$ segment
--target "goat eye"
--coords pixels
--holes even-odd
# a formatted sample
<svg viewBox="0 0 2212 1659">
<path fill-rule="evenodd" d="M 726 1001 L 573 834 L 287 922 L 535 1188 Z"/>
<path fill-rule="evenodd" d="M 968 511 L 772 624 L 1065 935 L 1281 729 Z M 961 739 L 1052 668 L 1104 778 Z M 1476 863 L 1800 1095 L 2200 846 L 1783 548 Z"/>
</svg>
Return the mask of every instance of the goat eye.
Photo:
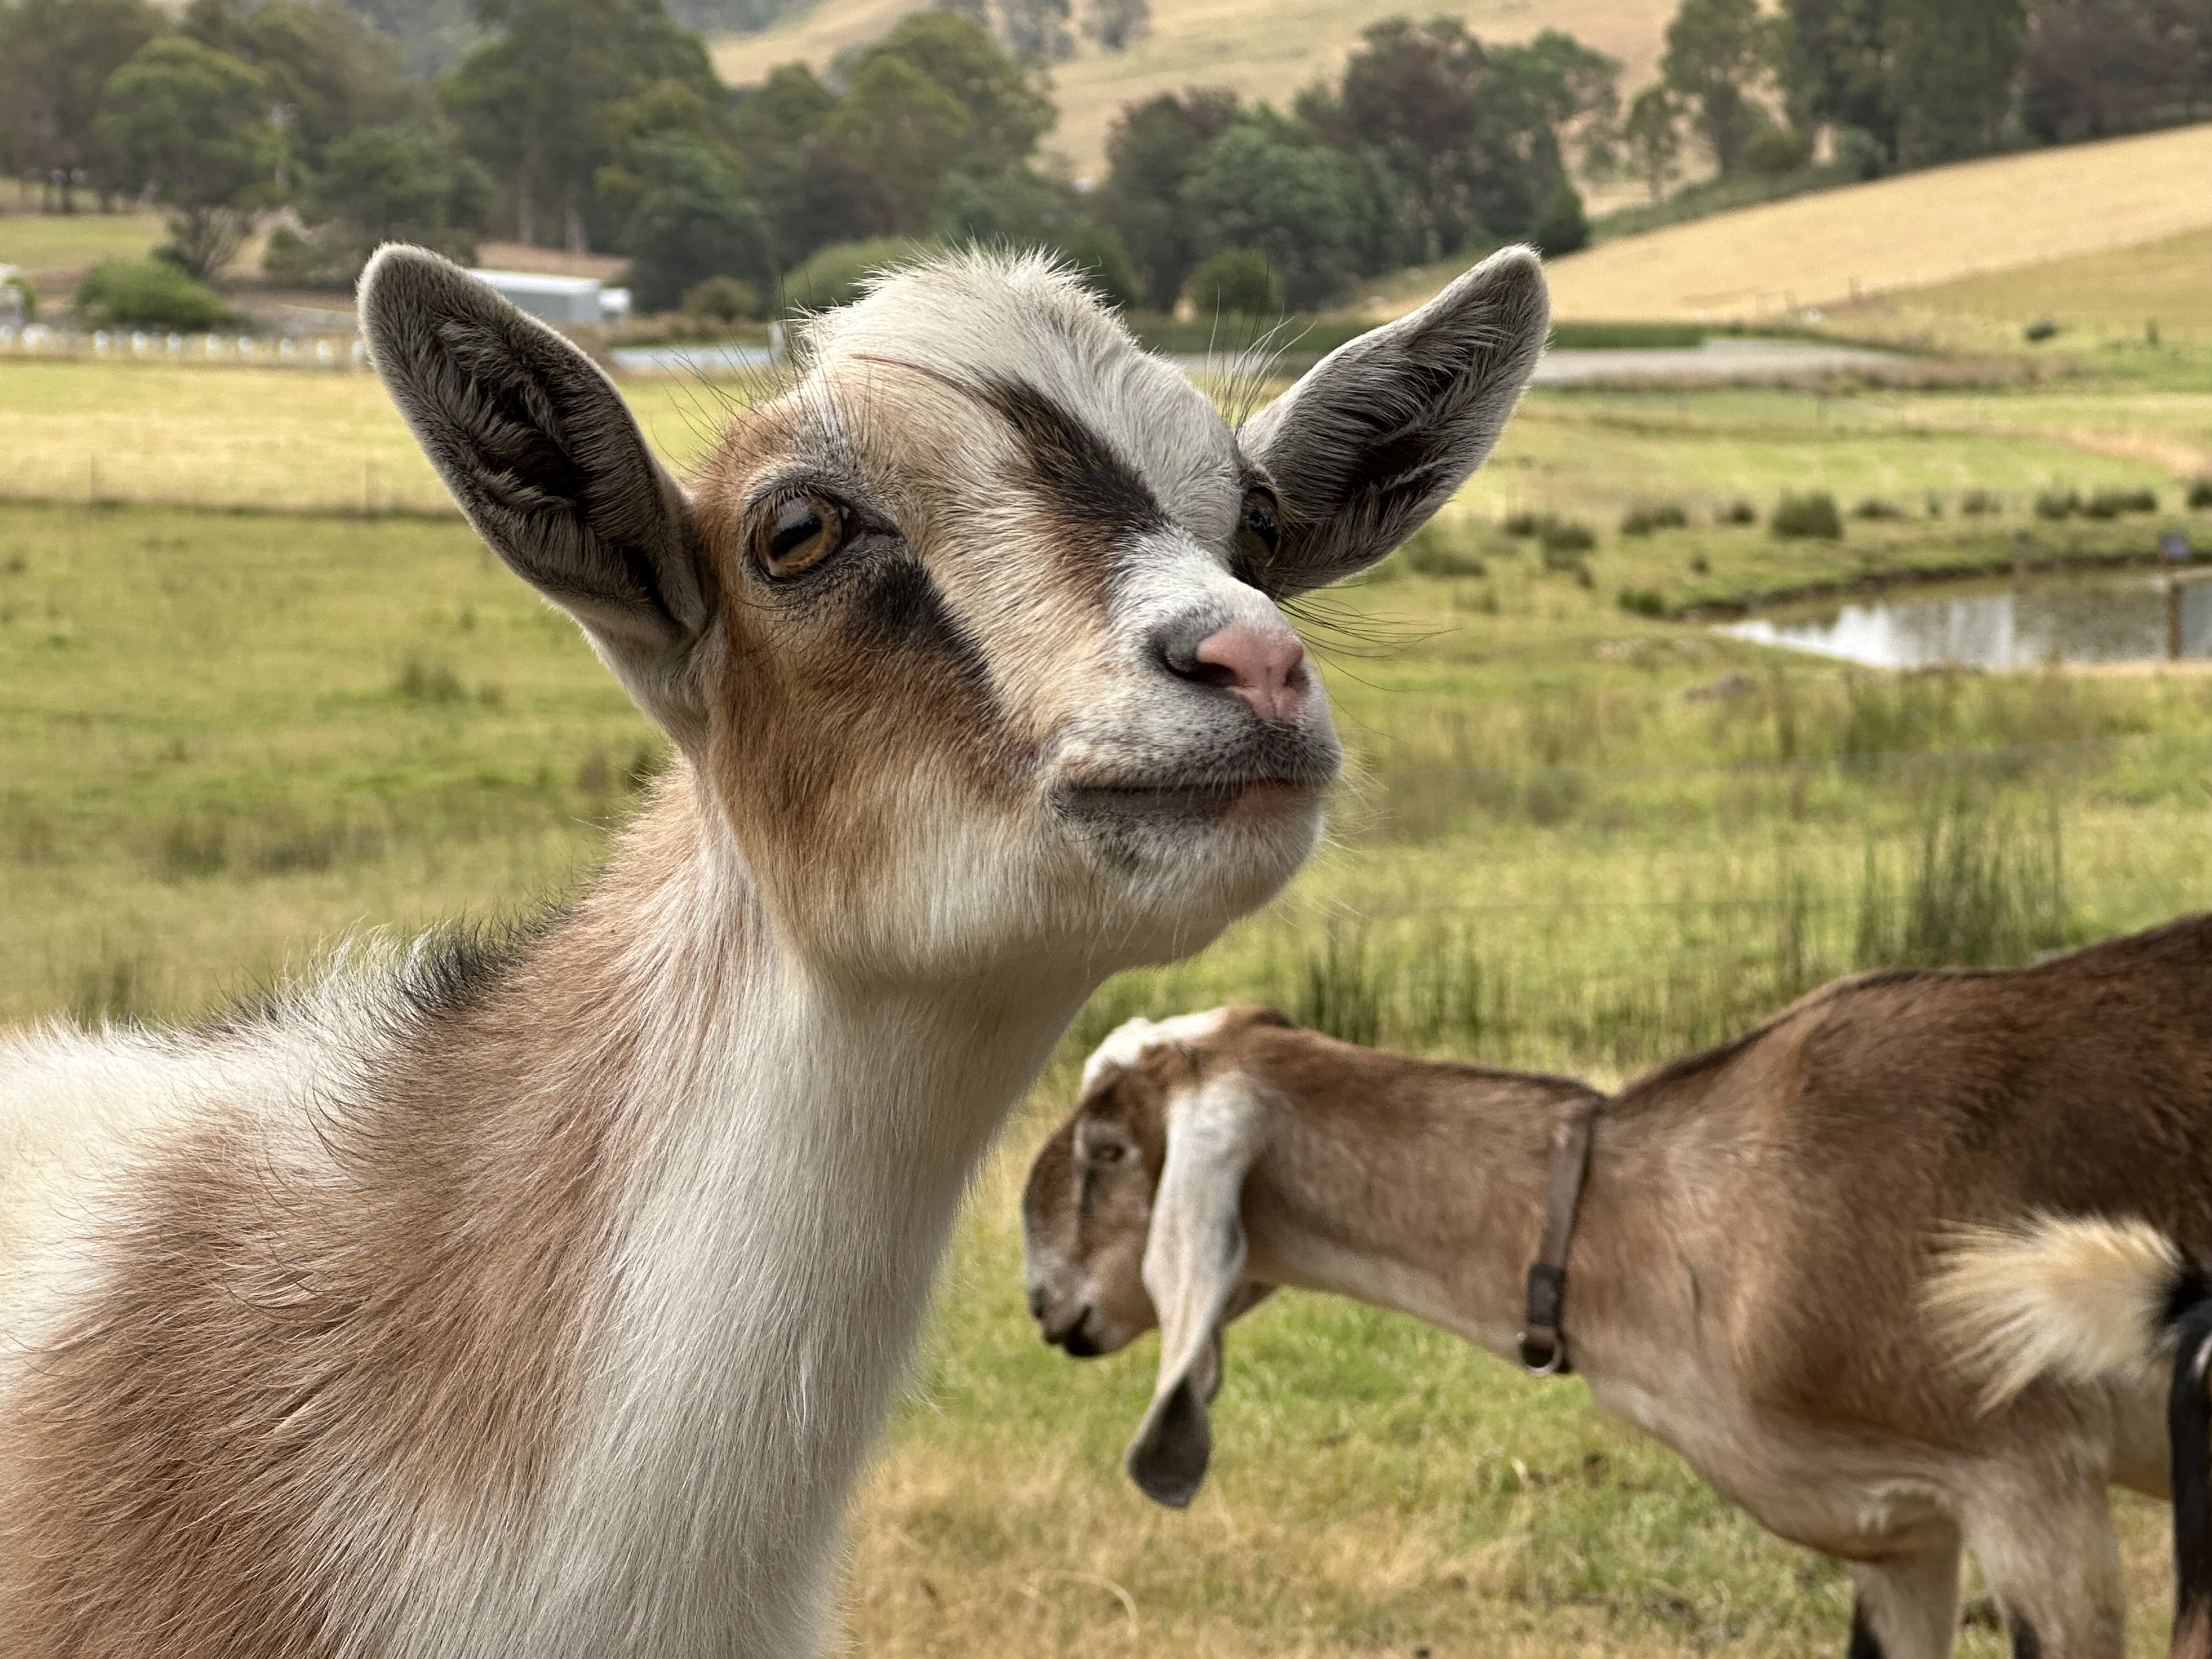
<svg viewBox="0 0 2212 1659">
<path fill-rule="evenodd" d="M 755 534 L 755 554 L 760 566 L 770 577 L 788 578 L 814 568 L 836 551 L 845 538 L 846 516 L 842 507 L 823 495 L 809 492 L 790 497 L 767 516 Z"/>
<path fill-rule="evenodd" d="M 1125 1155 L 1125 1148 L 1116 1143 L 1103 1143 L 1091 1149 L 1090 1156 L 1092 1162 L 1101 1164 L 1112 1164 L 1121 1162 Z"/>
<path fill-rule="evenodd" d="M 1247 556 L 1264 561 L 1271 558 L 1278 548 L 1280 534 L 1278 503 L 1271 491 L 1256 488 L 1248 491 L 1243 501 L 1240 520 L 1240 538 Z"/>
</svg>

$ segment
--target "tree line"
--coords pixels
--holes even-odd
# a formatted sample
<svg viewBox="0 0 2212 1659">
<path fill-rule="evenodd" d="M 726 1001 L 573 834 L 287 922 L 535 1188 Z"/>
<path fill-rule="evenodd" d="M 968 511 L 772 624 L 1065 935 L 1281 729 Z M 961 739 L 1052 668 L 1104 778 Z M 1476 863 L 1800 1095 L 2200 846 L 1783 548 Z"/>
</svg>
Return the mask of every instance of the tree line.
<svg viewBox="0 0 2212 1659">
<path fill-rule="evenodd" d="M 1039 157 L 1056 115 L 1045 76 L 1073 30 L 1122 46 L 1148 24 L 1137 0 L 943 0 L 823 72 L 789 64 L 750 88 L 721 85 L 702 41 L 659 0 L 473 0 L 465 51 L 433 76 L 380 18 L 443 16 L 430 0 L 193 0 L 175 15 L 145 0 L 16 0 L 0 5 L 0 161 L 57 210 L 151 198 L 167 210 L 173 261 L 201 275 L 222 270 L 261 213 L 290 210 L 268 253 L 272 277 L 343 285 L 380 240 L 410 239 L 469 258 L 480 234 L 629 255 L 640 309 L 672 310 L 691 295 L 724 316 L 760 313 L 785 292 L 833 299 L 868 258 L 908 242 L 1000 241 L 1056 248 L 1120 304 L 1255 311 L 1321 307 L 1376 273 L 1525 239 L 1560 253 L 1589 234 L 1576 179 L 1627 172 L 1660 198 L 1697 153 L 1722 177 L 1826 166 L 1863 176 L 2023 143 L 2099 136 L 2212 114 L 2212 0 L 1680 0 L 1656 81 L 1622 104 L 1619 64 L 1558 30 L 1511 45 L 1481 41 L 1455 18 L 1392 19 L 1368 29 L 1340 72 L 1279 108 L 1195 88 L 1126 107 L 1112 130 L 1103 179 L 1073 181 Z"/>
<path fill-rule="evenodd" d="M 1949 162 L 2017 146 L 2075 142 L 2212 118 L 2212 0 L 1784 0 L 1771 13 L 1757 0 L 1684 0 L 1667 31 L 1660 80 L 1632 100 L 1622 126 L 1624 164 L 1650 185 L 1655 199 L 1680 168 L 1686 133 L 1723 177 L 1802 167 L 1821 146 L 1844 172 L 1863 177 Z"/>
</svg>

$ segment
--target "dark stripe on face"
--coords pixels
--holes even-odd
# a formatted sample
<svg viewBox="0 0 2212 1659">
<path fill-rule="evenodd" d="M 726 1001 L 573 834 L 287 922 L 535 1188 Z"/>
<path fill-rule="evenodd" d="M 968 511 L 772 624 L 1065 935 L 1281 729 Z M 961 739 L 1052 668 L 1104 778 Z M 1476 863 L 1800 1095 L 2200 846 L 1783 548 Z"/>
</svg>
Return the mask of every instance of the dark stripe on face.
<svg viewBox="0 0 2212 1659">
<path fill-rule="evenodd" d="M 980 395 L 1015 431 L 1028 460 L 1032 483 L 1070 528 L 1087 527 L 1111 539 L 1166 527 L 1168 520 L 1144 480 L 1113 451 L 1101 434 L 1031 386 L 1001 377 L 987 376 L 979 384 Z"/>
<path fill-rule="evenodd" d="M 973 637 L 949 610 L 930 574 L 909 554 L 888 558 L 868 574 L 853 597 L 852 624 L 858 649 L 869 653 L 913 652 L 937 659 L 952 669 L 965 688 L 988 702 L 992 694 L 984 656 Z"/>
</svg>

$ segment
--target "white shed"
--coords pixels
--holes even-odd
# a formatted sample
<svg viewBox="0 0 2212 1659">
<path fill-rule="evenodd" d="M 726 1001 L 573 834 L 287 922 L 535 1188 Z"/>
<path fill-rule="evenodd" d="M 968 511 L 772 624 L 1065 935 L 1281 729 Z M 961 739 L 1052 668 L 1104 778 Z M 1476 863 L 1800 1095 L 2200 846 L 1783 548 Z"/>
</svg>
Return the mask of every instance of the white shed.
<svg viewBox="0 0 2212 1659">
<path fill-rule="evenodd" d="M 617 323 L 628 318 L 630 295 L 626 289 L 607 289 L 599 278 L 564 276 L 531 272 L 478 269 L 470 272 L 527 313 L 556 325 Z"/>
</svg>

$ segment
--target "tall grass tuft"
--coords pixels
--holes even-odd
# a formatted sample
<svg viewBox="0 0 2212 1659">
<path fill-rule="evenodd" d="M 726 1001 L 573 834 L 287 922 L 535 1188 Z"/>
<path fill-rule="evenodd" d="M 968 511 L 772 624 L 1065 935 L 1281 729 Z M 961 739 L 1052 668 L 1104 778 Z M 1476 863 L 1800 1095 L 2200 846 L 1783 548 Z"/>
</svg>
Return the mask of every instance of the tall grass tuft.
<svg viewBox="0 0 2212 1659">
<path fill-rule="evenodd" d="M 1859 968 L 1893 966 L 1985 967 L 2017 964 L 2068 943 L 2070 918 L 2065 887 L 2063 834 L 2054 805 L 2033 829 L 2023 830 L 2015 818 L 1960 791 L 1949 791 L 1935 803 L 1923 819 L 1902 880 L 1894 878 L 1870 845 L 1861 889 L 1856 956 Z"/>
<path fill-rule="evenodd" d="M 1381 1041 L 1384 1006 L 1390 988 L 1390 963 L 1372 948 L 1365 928 L 1334 923 L 1326 929 L 1319 946 L 1306 957 L 1292 1015 L 1302 1024 L 1343 1041 L 1370 1046 Z"/>
</svg>

